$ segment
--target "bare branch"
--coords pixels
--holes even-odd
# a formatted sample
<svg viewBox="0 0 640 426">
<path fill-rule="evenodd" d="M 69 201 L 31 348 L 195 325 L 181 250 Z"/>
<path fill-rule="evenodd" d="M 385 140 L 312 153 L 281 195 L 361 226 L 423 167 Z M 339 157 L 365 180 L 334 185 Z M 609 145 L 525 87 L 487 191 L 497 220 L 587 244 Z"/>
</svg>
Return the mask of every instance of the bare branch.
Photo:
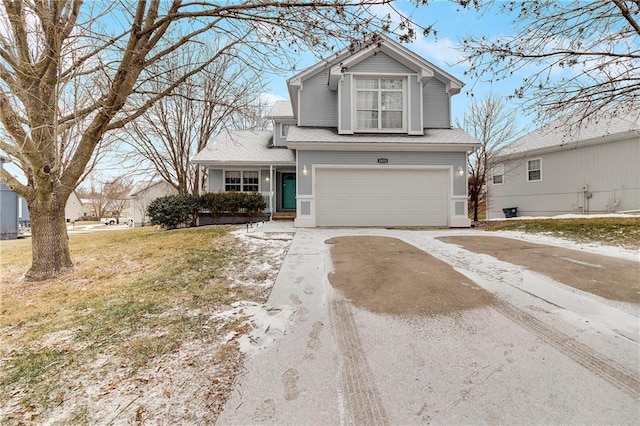
<svg viewBox="0 0 640 426">
<path fill-rule="evenodd" d="M 6 184 L 9 189 L 25 197 L 30 196 L 30 189 L 19 181 L 12 175 L 8 171 L 3 168 L 0 168 L 0 181 Z"/>
<path fill-rule="evenodd" d="M 542 122 L 566 115 L 571 111 L 572 125 L 579 125 L 581 121 L 600 116 L 605 112 L 628 110 L 635 108 L 640 100 L 640 81 L 637 77 L 640 66 L 640 27 L 635 19 L 640 11 L 638 3 L 615 0 L 595 2 L 559 2 L 546 0 L 537 2 L 519 1 L 499 3 L 499 11 L 514 17 L 513 25 L 517 32 L 514 36 L 491 40 L 484 38 L 468 37 L 463 40 L 461 49 L 471 64 L 468 74 L 479 79 L 498 81 L 511 76 L 522 74 L 522 83 L 511 96 L 524 101 L 523 108 L 535 111 Z"/>
<path fill-rule="evenodd" d="M 209 67 L 229 59 L 235 68 L 254 72 L 271 71 L 291 66 L 290 56 L 304 50 L 324 57 L 338 39 L 347 44 L 371 33 L 390 29 L 388 17 L 378 18 L 370 6 L 384 4 L 389 0 L 281 1 L 251 0 L 218 4 L 212 1 L 142 0 L 123 2 L 97 2 L 77 0 L 1 0 L 0 23 L 0 131 L 6 138 L 0 145 L 0 150 L 18 162 L 26 178 L 29 209 L 33 212 L 33 278 L 52 276 L 71 266 L 62 210 L 69 195 L 115 139 L 111 134 L 142 116 L 159 102 L 179 99 L 197 103 L 200 95 L 180 93 L 181 86 L 209 72 Z M 204 111 L 202 127 L 198 129 L 169 125 L 163 129 L 174 133 L 175 150 L 149 150 L 149 154 L 169 155 L 181 171 L 185 168 L 186 140 L 201 145 L 223 127 L 255 122 L 254 106 L 244 100 L 254 92 L 237 87 L 231 78 L 223 78 L 224 84 L 235 91 L 227 96 L 211 99 L 216 108 Z M 196 52 L 197 61 L 184 61 L 169 73 L 161 74 L 158 67 L 190 49 Z M 414 27 L 397 28 L 409 39 Z M 218 50 L 202 56 L 204 48 L 219 45 Z M 37 237 L 48 232 L 56 234 L 47 239 Z"/>
</svg>

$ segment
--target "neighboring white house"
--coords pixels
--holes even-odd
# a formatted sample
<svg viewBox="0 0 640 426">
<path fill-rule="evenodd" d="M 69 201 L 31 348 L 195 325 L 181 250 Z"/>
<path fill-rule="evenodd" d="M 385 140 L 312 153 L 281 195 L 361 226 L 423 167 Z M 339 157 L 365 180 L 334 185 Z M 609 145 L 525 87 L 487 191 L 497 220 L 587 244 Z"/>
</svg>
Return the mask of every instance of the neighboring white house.
<svg viewBox="0 0 640 426">
<path fill-rule="evenodd" d="M 299 227 L 332 226 L 425 226 L 468 227 L 466 166 L 468 152 L 479 145 L 478 141 L 460 129 L 451 128 L 451 97 L 461 91 L 462 82 L 389 38 L 377 36 L 364 42 L 357 49 L 346 49 L 288 79 L 290 101 L 276 102 L 268 116 L 273 122 L 273 132 L 234 132 L 222 134 L 196 155 L 192 162 L 207 168 L 208 182 L 206 191 L 260 191 L 268 200 L 269 208 L 276 216 L 280 212 L 296 212 L 295 225 Z"/>
<path fill-rule="evenodd" d="M 151 202 L 157 198 L 165 196 L 177 194 L 177 190 L 165 181 L 156 181 L 148 184 L 144 184 L 134 192 L 130 194 L 130 202 L 131 216 L 133 219 L 133 227 L 139 227 L 144 226 L 149 220 L 147 213 L 147 208 Z"/>
<path fill-rule="evenodd" d="M 65 208 L 65 217 L 67 222 L 74 222 L 84 215 L 84 207 L 82 201 L 74 190 L 70 195 L 66 203 Z"/>
<path fill-rule="evenodd" d="M 622 117 L 616 117 L 587 122 L 576 131 L 569 132 L 561 120 L 557 120 L 517 140 L 500 151 L 494 156 L 488 187 L 487 219 L 504 217 L 503 208 L 517 207 L 517 216 L 552 216 L 573 213 L 602 213 L 640 210 L 640 106 L 635 114 Z"/>
</svg>

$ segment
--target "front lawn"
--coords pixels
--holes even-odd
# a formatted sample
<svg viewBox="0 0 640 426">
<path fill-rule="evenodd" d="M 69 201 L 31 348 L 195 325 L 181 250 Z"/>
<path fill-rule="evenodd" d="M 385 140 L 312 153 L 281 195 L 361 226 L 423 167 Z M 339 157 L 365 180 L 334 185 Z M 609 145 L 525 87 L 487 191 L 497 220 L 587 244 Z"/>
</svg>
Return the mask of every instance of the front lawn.
<svg viewBox="0 0 640 426">
<path fill-rule="evenodd" d="M 573 219 L 543 219 L 521 220 L 517 219 L 496 221 L 486 221 L 481 223 L 480 228 L 489 231 L 503 230 L 520 231 L 530 233 L 539 233 L 583 243 L 601 243 L 606 245 L 621 246 L 627 248 L 640 249 L 640 217 L 610 217 L 590 218 L 586 217 Z"/>
<path fill-rule="evenodd" d="M 221 321 L 214 316 L 238 300 L 264 303 L 269 287 L 264 280 L 275 279 L 262 272 L 251 281 L 260 285 L 234 285 L 233 274 L 244 269 L 251 260 L 241 242 L 229 233 L 229 227 L 205 227 L 172 231 L 145 228 L 70 236 L 70 249 L 76 270 L 56 279 L 32 283 L 21 278 L 30 265 L 31 239 L 0 242 L 2 277 L 2 304 L 0 322 L 0 375 L 0 415 L 3 424 L 58 422 L 66 424 L 88 424 L 150 419 L 157 415 L 164 421 L 171 418 L 150 405 L 137 394 L 159 392 L 173 412 L 193 410 L 188 416 L 175 417 L 176 421 L 212 422 L 216 417 L 216 407 L 222 404 L 242 357 L 229 334 L 232 330 L 241 331 L 247 326 L 242 320 Z M 189 396 L 194 385 L 201 395 Z M 202 403 L 185 399 L 200 398 Z"/>
</svg>

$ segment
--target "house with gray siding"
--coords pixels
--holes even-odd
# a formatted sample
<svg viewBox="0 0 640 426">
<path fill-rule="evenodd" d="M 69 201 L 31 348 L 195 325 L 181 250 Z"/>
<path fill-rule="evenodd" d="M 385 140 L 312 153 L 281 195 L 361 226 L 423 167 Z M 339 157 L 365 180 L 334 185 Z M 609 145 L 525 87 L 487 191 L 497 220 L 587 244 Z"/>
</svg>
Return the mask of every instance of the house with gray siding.
<svg viewBox="0 0 640 426">
<path fill-rule="evenodd" d="M 414 226 L 469 227 L 470 223 L 467 213 L 467 154 L 479 145 L 478 141 L 460 129 L 451 127 L 451 100 L 462 88 L 462 82 L 405 47 L 384 36 L 376 36 L 348 48 L 288 79 L 289 101 L 277 101 L 267 117 L 273 121 L 273 130 L 269 132 L 240 131 L 221 134 L 193 158 L 192 162 L 206 169 L 208 181 L 205 191 L 257 191 L 263 193 L 274 216 L 286 211 L 295 214 L 295 225 L 299 227 L 334 226 Z"/>
<path fill-rule="evenodd" d="M 579 127 L 566 127 L 564 118 L 554 121 L 504 147 L 493 158 L 488 187 L 487 218 L 504 218 L 503 208 L 517 207 L 517 216 L 554 216 L 566 214 L 589 214 L 640 211 L 640 111 L 640 106 L 634 113 L 622 116 L 603 117 L 585 122 Z"/>
</svg>

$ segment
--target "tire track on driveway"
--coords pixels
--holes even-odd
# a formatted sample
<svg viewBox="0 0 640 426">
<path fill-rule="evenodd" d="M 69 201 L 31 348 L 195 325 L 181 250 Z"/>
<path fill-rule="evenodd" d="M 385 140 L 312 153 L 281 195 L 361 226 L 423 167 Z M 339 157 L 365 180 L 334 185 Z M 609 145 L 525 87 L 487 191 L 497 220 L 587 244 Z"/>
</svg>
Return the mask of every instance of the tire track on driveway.
<svg viewBox="0 0 640 426">
<path fill-rule="evenodd" d="M 516 284 L 502 274 L 509 272 L 498 269 L 486 270 L 477 264 L 473 265 L 464 261 L 464 256 L 458 257 L 448 257 L 448 261 L 453 263 L 458 270 L 473 280 L 473 275 L 480 276 L 482 280 L 486 280 L 485 285 L 475 280 L 482 286 L 490 285 L 489 290 L 493 292 L 497 299 L 494 309 L 517 324 L 522 326 L 590 372 L 598 376 L 635 399 L 640 401 L 640 378 L 637 372 L 618 363 L 568 335 L 546 324 L 507 300 L 496 290 L 500 287 L 491 285 L 496 282 L 506 284 L 513 288 L 523 292 L 522 283 Z M 527 293 L 536 297 L 536 294 Z"/>
<path fill-rule="evenodd" d="M 340 363 L 340 381 L 339 386 L 344 405 L 342 422 L 347 424 L 388 425 L 389 421 L 385 411 L 381 397 L 376 385 L 362 346 L 350 303 L 341 295 L 333 290 L 329 296 L 330 300 L 329 308 L 331 320 L 335 328 L 335 333 L 338 346 Z"/>
<path fill-rule="evenodd" d="M 554 347 L 577 363 L 637 400 L 640 400 L 640 378 L 632 371 L 619 365 L 610 359 L 594 351 L 590 348 L 567 335 L 546 325 L 541 321 L 521 310 L 503 301 L 499 301 L 493 308 L 514 322 L 526 328 L 547 343 Z"/>
</svg>

